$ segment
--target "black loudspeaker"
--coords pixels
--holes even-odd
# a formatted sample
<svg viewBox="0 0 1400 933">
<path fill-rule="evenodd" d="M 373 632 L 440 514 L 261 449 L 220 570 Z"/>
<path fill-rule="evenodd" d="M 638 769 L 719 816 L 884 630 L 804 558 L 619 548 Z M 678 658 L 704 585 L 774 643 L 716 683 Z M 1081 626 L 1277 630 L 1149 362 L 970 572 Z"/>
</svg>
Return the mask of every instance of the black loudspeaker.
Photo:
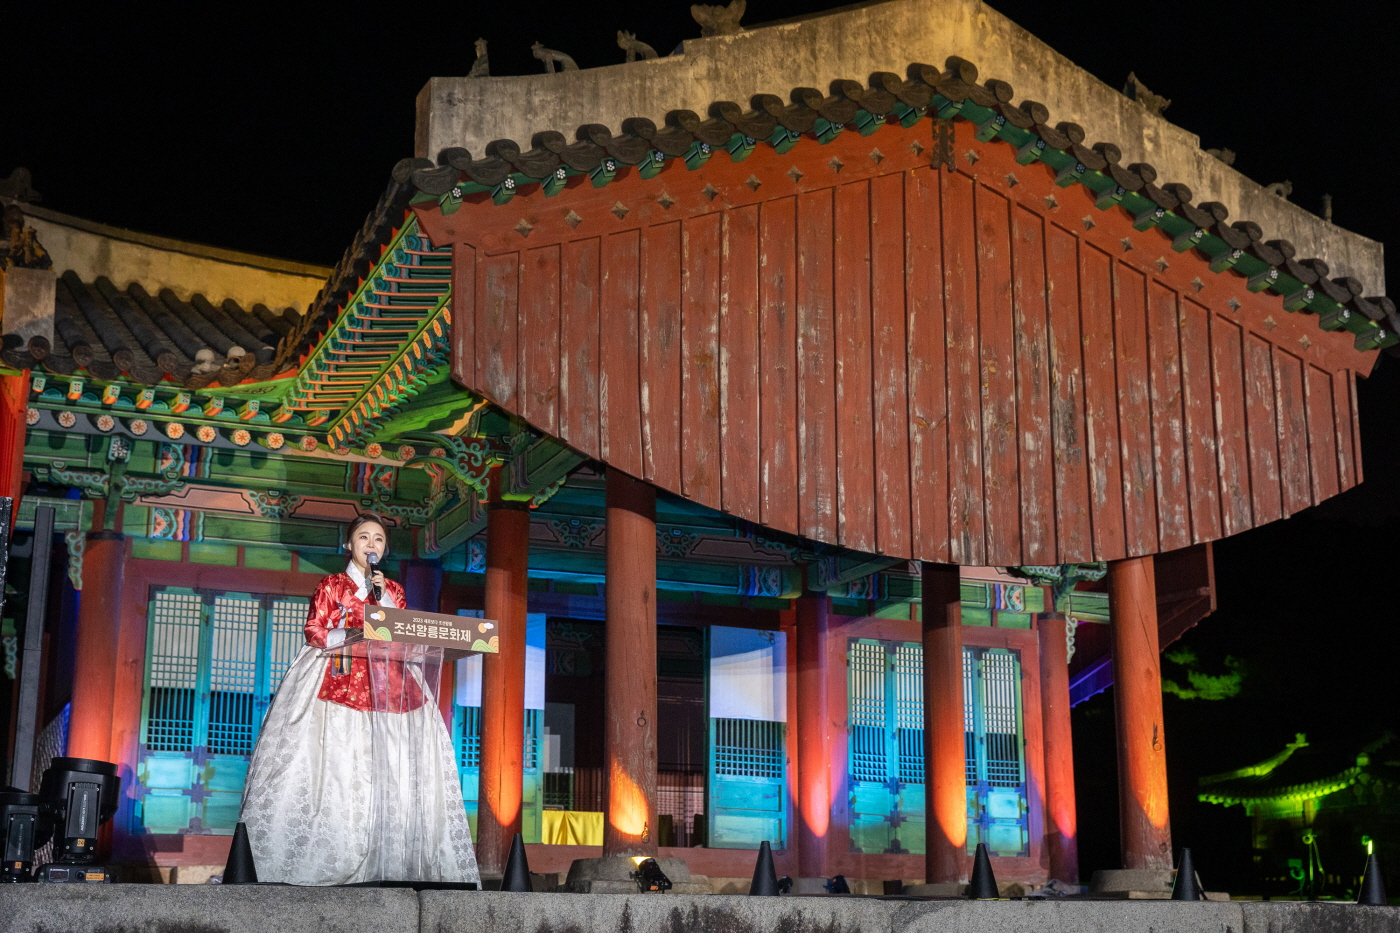
<svg viewBox="0 0 1400 933">
<path fill-rule="evenodd" d="M 35 849 L 47 841 L 47 827 L 43 824 L 40 811 L 41 797 L 12 787 L 0 788 L 0 856 L 4 857 L 0 865 L 0 884 L 33 881 L 32 872 Z"/>
<path fill-rule="evenodd" d="M 37 880 L 57 882 L 110 882 L 110 876 L 103 867 L 95 865 L 99 828 L 114 815 L 119 801 L 120 781 L 115 764 L 89 759 L 58 757 L 43 774 L 39 792 L 42 814 L 53 827 L 54 853 L 58 861 L 40 868 Z"/>
</svg>

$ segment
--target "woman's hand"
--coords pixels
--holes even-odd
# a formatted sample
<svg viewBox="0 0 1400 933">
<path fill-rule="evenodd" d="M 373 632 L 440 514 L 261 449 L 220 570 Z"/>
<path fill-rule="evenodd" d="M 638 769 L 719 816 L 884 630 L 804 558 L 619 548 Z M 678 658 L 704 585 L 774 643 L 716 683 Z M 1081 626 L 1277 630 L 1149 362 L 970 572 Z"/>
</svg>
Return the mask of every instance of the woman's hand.
<svg viewBox="0 0 1400 933">
<path fill-rule="evenodd" d="M 372 589 L 377 587 L 380 593 L 387 592 L 385 576 L 382 571 L 377 571 L 370 575 L 368 582 L 369 582 Z"/>
</svg>

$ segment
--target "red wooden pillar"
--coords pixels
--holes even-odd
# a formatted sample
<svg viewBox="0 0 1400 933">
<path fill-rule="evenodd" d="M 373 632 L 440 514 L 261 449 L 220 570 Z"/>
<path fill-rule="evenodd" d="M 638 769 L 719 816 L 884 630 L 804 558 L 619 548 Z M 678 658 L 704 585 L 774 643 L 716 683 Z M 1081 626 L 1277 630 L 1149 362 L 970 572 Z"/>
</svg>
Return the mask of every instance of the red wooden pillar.
<svg viewBox="0 0 1400 933">
<path fill-rule="evenodd" d="M 604 857 L 656 855 L 657 709 L 655 489 L 609 467 L 606 490 L 606 543 L 605 727 L 604 738 L 605 786 Z"/>
<path fill-rule="evenodd" d="M 26 419 L 29 378 L 29 374 L 26 370 L 21 376 L 0 376 L 0 496 L 14 498 L 15 515 L 18 508 L 23 472 L 23 456 L 27 427 Z"/>
<path fill-rule="evenodd" d="M 528 503 L 501 500 L 494 486 L 488 511 L 485 583 L 485 617 L 498 623 L 499 653 L 482 655 L 481 746 L 476 847 L 479 866 L 483 873 L 502 873 L 513 835 L 521 829 L 522 802 L 529 525 Z"/>
<path fill-rule="evenodd" d="M 1050 878 L 1072 883 L 1078 883 L 1077 822 L 1069 693 L 1067 623 L 1064 613 L 1051 612 L 1042 615 L 1038 623 L 1045 793 L 1045 828 L 1044 843 L 1048 858 Z"/>
<path fill-rule="evenodd" d="M 966 879 L 967 809 L 965 766 L 965 725 L 961 623 L 960 575 L 958 566 L 928 563 L 922 565 L 922 620 L 926 819 L 926 881 L 931 884 L 957 883 Z"/>
<path fill-rule="evenodd" d="M 1124 869 L 1165 870 L 1172 868 L 1157 615 L 1153 558 L 1149 556 L 1110 562 L 1108 572 L 1108 589 L 1112 622 L 1114 690 L 1118 751 L 1121 862 Z"/>
<path fill-rule="evenodd" d="M 68 756 L 110 761 L 121 603 L 125 554 L 125 538 L 120 532 L 103 530 L 106 502 L 94 502 L 93 529 L 86 534 L 81 580 L 83 584 L 79 599 L 78 620 L 75 652 Z"/>
<path fill-rule="evenodd" d="M 832 808 L 831 755 L 831 721 L 828 692 L 829 660 L 826 652 L 829 621 L 829 598 L 823 593 L 805 595 L 796 600 L 796 700 L 798 777 L 797 832 L 799 875 L 805 878 L 826 878 Z"/>
<path fill-rule="evenodd" d="M 789 847 L 798 860 L 798 873 L 800 877 L 801 828 L 802 818 L 801 814 L 800 721 L 797 685 L 797 620 L 796 601 L 791 601 L 789 609 L 779 611 L 781 629 L 785 637 L 785 669 L 787 673 L 784 686 L 786 707 L 786 734 L 789 740 L 787 757 L 786 790 L 791 812 L 796 820 L 790 820 Z"/>
</svg>

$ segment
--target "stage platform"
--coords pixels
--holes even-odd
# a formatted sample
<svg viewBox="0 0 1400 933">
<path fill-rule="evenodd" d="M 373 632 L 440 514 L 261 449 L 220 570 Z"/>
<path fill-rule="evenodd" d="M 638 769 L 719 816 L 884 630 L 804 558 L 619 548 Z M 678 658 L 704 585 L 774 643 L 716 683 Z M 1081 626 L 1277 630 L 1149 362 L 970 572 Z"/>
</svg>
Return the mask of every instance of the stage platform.
<svg viewBox="0 0 1400 933">
<path fill-rule="evenodd" d="M 868 897 L 776 897 L 645 895 L 519 894 L 398 889 L 133 885 L 0 885 L 0 933 L 363 933 L 892 933 L 1269 933 L 1400 933 L 1400 908 L 1331 903 L 1032 900 L 979 902 Z"/>
</svg>

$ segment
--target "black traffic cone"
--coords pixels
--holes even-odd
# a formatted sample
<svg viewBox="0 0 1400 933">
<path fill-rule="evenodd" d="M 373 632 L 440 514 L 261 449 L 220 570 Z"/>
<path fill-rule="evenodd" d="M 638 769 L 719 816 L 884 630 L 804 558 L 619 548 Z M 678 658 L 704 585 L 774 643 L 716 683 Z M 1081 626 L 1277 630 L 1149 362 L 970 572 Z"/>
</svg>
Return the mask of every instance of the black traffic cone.
<svg viewBox="0 0 1400 933">
<path fill-rule="evenodd" d="M 759 849 L 749 893 L 750 896 L 776 896 L 780 894 L 771 851 L 770 843 L 766 839 L 761 844 Z"/>
<path fill-rule="evenodd" d="M 237 823 L 222 880 L 222 884 L 258 884 L 258 877 L 245 823 L 241 821 Z"/>
<path fill-rule="evenodd" d="M 1190 848 L 1182 848 L 1170 899 L 1177 900 L 1196 901 L 1203 900 L 1204 896 L 1195 871 Z"/>
<path fill-rule="evenodd" d="M 528 863 L 521 833 L 516 833 L 513 838 L 505 869 L 502 877 L 500 890 L 504 892 L 531 892 L 532 888 Z"/>
<path fill-rule="evenodd" d="M 999 897 L 999 892 L 985 843 L 979 843 L 976 849 L 974 864 L 967 895 L 968 899 L 995 899 Z"/>
<path fill-rule="evenodd" d="M 1357 903 L 1358 905 L 1384 906 L 1388 904 L 1387 897 L 1376 856 L 1372 853 L 1369 857 L 1360 888 Z"/>
</svg>

